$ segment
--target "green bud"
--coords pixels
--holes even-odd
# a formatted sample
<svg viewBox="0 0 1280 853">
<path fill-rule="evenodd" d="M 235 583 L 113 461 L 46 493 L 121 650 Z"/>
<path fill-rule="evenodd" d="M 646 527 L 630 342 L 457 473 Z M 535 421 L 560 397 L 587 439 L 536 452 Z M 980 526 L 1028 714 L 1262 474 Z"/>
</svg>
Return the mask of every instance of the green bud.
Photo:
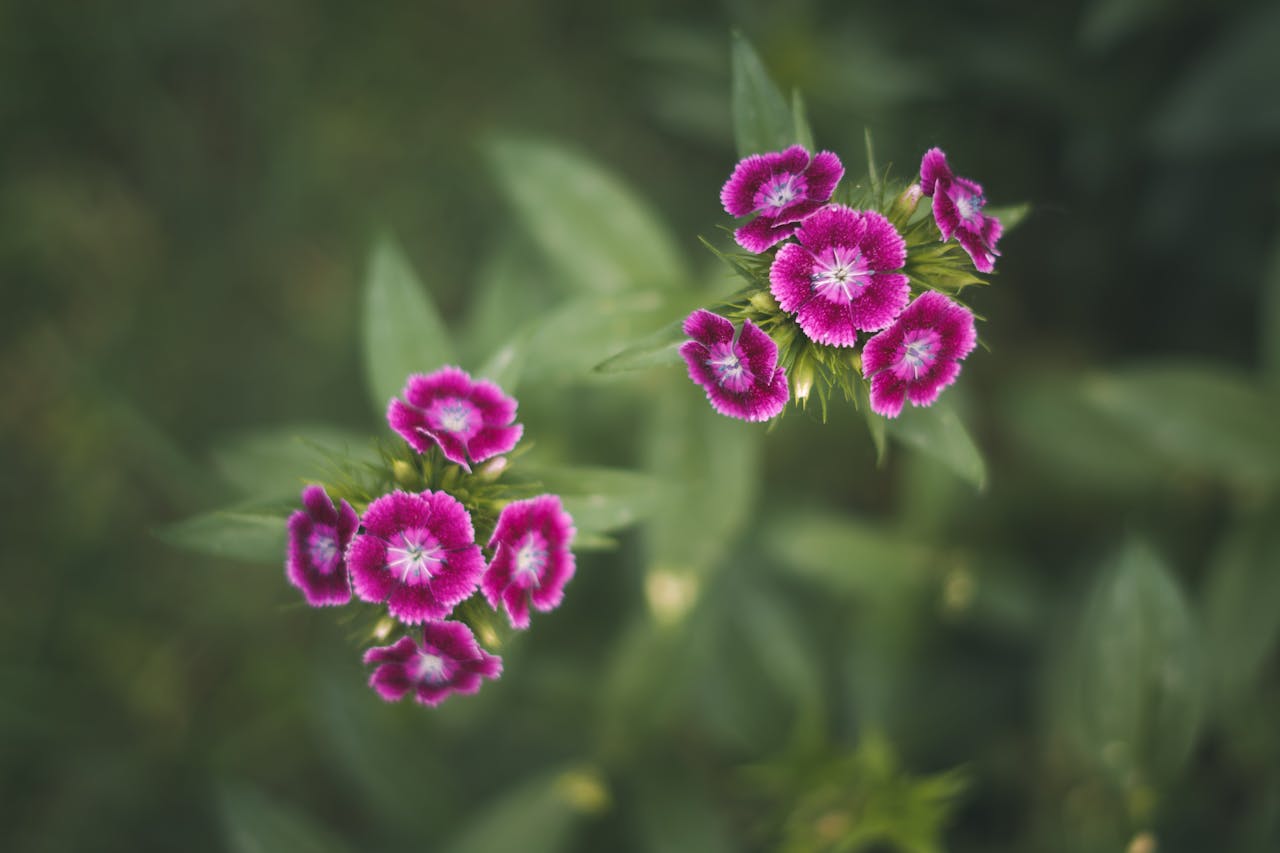
<svg viewBox="0 0 1280 853">
<path fill-rule="evenodd" d="M 904 189 L 902 193 L 897 196 L 891 204 L 886 217 L 899 226 L 908 220 L 915 211 L 922 196 L 922 189 L 918 183 L 913 183 Z"/>
<path fill-rule="evenodd" d="M 776 314 L 780 311 L 780 307 L 770 292 L 766 290 L 760 290 L 751 296 L 749 301 L 752 307 L 762 313 L 771 315 Z"/>
<path fill-rule="evenodd" d="M 394 460 L 392 467 L 393 477 L 398 484 L 408 489 L 415 490 L 419 488 L 421 484 L 421 477 L 413 465 L 409 462 L 405 460 Z"/>
</svg>

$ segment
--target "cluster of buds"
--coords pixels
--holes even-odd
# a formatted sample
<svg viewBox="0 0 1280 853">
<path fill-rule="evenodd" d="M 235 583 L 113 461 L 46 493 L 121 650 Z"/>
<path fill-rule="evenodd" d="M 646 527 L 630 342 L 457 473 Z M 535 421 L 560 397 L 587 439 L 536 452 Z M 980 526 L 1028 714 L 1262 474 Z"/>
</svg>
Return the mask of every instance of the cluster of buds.
<svg viewBox="0 0 1280 853">
<path fill-rule="evenodd" d="M 389 403 L 387 421 L 405 442 L 383 452 L 382 462 L 333 484 L 307 486 L 302 493 L 302 508 L 289 518 L 286 576 L 312 606 L 348 605 L 356 600 L 385 608 L 372 635 L 382 642 L 398 629 L 404 634 L 389 645 L 370 648 L 363 658 L 373 669 L 369 684 L 388 702 L 410 695 L 421 704 L 435 706 L 452 693 L 476 693 L 483 681 L 500 676 L 503 662 L 483 646 L 496 647 L 500 640 L 494 614 L 504 611 L 512 629 L 528 628 L 531 609 L 544 612 L 556 609 L 574 572 L 573 522 L 556 495 L 524 496 L 522 487 L 501 482 L 508 458 L 519 442 L 524 428 L 515 422 L 517 403 L 493 383 L 474 380 L 459 368 L 445 367 L 431 374 L 410 376 L 401 397 Z"/>
<path fill-rule="evenodd" d="M 956 293 L 993 271 L 1002 226 L 997 218 L 984 212 L 985 200 L 980 184 L 953 174 L 942 151 L 934 147 L 924 155 L 917 180 L 892 188 L 875 173 L 868 186 L 839 186 L 845 170 L 834 152 L 811 153 L 797 144 L 783 151 L 752 155 L 739 162 L 720 194 L 725 211 L 735 217 L 754 217 L 732 233 L 745 253 L 721 255 L 749 284 L 713 310 L 698 309 L 684 321 L 685 343 L 679 348 L 692 380 L 704 388 L 711 404 L 719 413 L 749 421 L 767 421 L 781 414 L 789 400 L 804 405 L 814 391 L 824 407 L 836 387 L 851 401 L 867 400 L 873 413 L 892 418 L 899 415 L 905 402 L 927 407 L 960 375 L 960 363 L 977 345 L 973 312 L 956 300 Z"/>
</svg>

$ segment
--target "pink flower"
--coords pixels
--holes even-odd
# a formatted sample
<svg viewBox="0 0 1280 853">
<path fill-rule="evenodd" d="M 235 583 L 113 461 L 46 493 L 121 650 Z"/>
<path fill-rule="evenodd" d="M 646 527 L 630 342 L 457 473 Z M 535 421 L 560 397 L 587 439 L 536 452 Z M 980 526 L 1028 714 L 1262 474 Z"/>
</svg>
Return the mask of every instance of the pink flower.
<svg viewBox="0 0 1280 853">
<path fill-rule="evenodd" d="M 302 493 L 303 510 L 295 511 L 288 520 L 288 551 L 286 563 L 286 576 L 290 583 L 301 590 L 310 606 L 344 605 L 350 601 L 351 593 L 344 556 L 345 551 L 358 526 L 358 517 L 347 501 L 340 501 L 337 509 L 321 485 L 306 486 Z"/>
<path fill-rule="evenodd" d="M 475 541 L 471 519 L 463 505 L 447 493 L 427 491 L 413 495 L 398 490 L 372 501 L 361 520 L 365 530 L 351 541 L 346 557 L 356 595 L 367 602 L 387 602 L 390 615 L 409 625 L 443 618 L 475 591 L 484 569 L 483 555 Z"/>
<path fill-rule="evenodd" d="M 873 411 L 888 418 L 899 415 L 906 398 L 917 406 L 927 406 L 935 402 L 942 389 L 953 383 L 960 372 L 960 362 L 975 348 L 977 337 L 972 313 L 939 293 L 931 291 L 920 296 L 905 309 L 892 326 L 870 339 L 864 347 L 862 361 L 864 374 L 871 379 L 870 402 Z"/>
<path fill-rule="evenodd" d="M 466 372 L 456 367 L 447 366 L 429 375 L 416 374 L 409 377 L 401 399 L 392 399 L 386 413 L 389 425 L 420 453 L 425 453 L 433 446 L 439 446 L 445 457 L 470 471 L 470 463 L 477 463 L 512 450 L 522 435 L 523 425 L 513 423 L 517 405 L 514 399 L 505 395 L 498 386 L 488 381 L 473 381 Z"/>
<path fill-rule="evenodd" d="M 936 147 L 925 153 L 921 166 L 921 188 L 924 196 L 932 196 L 934 217 L 944 241 L 955 237 L 971 258 L 977 271 L 988 273 L 993 270 L 995 258 L 1000 254 L 995 247 L 1002 232 L 1002 226 L 997 218 L 981 213 L 986 203 L 981 186 L 971 180 L 953 175 L 947 163 L 946 154 Z"/>
<path fill-rule="evenodd" d="M 823 151 L 811 156 L 803 146 L 795 145 L 783 151 L 752 155 L 740 161 L 721 191 L 721 200 L 725 210 L 732 216 L 741 217 L 756 213 L 756 218 L 735 232 L 736 241 L 749 252 L 760 253 L 794 233 L 798 222 L 828 201 L 844 172 L 843 167 L 835 154 Z"/>
<path fill-rule="evenodd" d="M 505 606 L 512 628 L 523 629 L 528 627 L 530 602 L 539 611 L 546 612 L 557 608 L 562 600 L 564 587 L 575 573 L 575 560 L 569 546 L 575 534 L 572 520 L 556 495 L 544 495 L 531 499 L 512 502 L 502 510 L 489 544 L 496 552 L 482 580 L 482 590 L 495 611 Z"/>
<path fill-rule="evenodd" d="M 720 414 L 748 421 L 765 421 L 780 413 L 789 399 L 790 393 L 784 369 L 777 366 L 778 349 L 776 343 L 750 320 L 744 320 L 740 334 L 735 334 L 735 328 L 729 320 L 705 309 L 697 309 L 684 321 L 683 331 L 693 339 L 682 344 L 679 351 L 686 363 L 690 379 L 703 387 L 712 406 Z"/>
<path fill-rule="evenodd" d="M 479 647 L 470 629 L 464 624 L 454 621 L 428 622 L 423 628 L 423 639 L 420 644 L 407 635 L 390 646 L 371 648 L 363 657 L 364 664 L 378 664 L 368 683 L 388 702 L 400 700 L 412 690 L 416 702 L 435 707 L 451 694 L 475 694 L 479 689 L 484 678 L 495 679 L 502 673 L 502 659 L 487 653 Z"/>
<path fill-rule="evenodd" d="M 902 268 L 906 257 L 905 242 L 891 223 L 876 211 L 859 211 L 840 205 L 830 205 L 812 214 L 799 227 L 796 243 L 788 243 L 779 250 L 770 271 L 771 291 L 782 309 L 796 314 L 797 322 L 812 341 L 835 346 L 854 346 L 858 330 L 877 330 L 885 327 L 902 311 L 910 296 L 909 281 L 905 274 L 890 272 Z"/>
</svg>

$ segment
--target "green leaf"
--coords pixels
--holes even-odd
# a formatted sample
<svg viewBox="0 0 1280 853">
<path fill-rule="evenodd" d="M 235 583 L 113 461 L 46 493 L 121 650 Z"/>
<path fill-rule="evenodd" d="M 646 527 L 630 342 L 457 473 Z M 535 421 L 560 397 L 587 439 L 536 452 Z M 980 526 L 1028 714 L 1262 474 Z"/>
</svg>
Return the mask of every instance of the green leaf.
<svg viewBox="0 0 1280 853">
<path fill-rule="evenodd" d="M 871 190 L 873 199 L 875 199 L 877 207 L 882 206 L 883 202 L 882 193 L 882 177 L 878 168 L 874 152 L 873 138 L 869 128 L 864 128 L 864 141 L 868 172 L 868 184 Z"/>
<path fill-rule="evenodd" d="M 878 466 L 882 466 L 887 458 L 887 438 L 888 420 L 872 411 L 869 399 L 869 383 L 865 381 L 857 381 L 858 406 L 862 412 L 876 452 L 876 461 Z"/>
<path fill-rule="evenodd" d="M 683 321 L 676 321 L 663 327 L 597 365 L 594 370 L 600 373 L 615 373 L 679 365 L 684 364 L 678 350 L 681 344 L 688 339 L 683 330 Z"/>
<path fill-rule="evenodd" d="M 732 36 L 731 73 L 731 100 L 736 146 L 740 157 L 783 149 L 798 141 L 797 127 L 782 93 L 769 75 L 758 55 L 748 40 L 740 33 L 735 31 Z"/>
<path fill-rule="evenodd" d="M 444 848 L 449 853 L 493 853 L 497 851 L 520 851 L 524 853 L 555 853 L 568 848 L 575 827 L 583 813 L 593 809 L 582 799 L 582 786 L 597 785 L 603 795 L 603 784 L 591 771 L 565 771 L 538 776 L 503 794 L 496 800 L 485 805 L 471 819 L 458 838 Z"/>
<path fill-rule="evenodd" d="M 1237 523 L 1220 544 L 1211 560 L 1204 595 L 1204 632 L 1214 687 L 1212 694 L 1219 708 L 1226 709 L 1241 703 L 1256 685 L 1280 635 L 1280 570 L 1280 526 L 1272 510 Z"/>
<path fill-rule="evenodd" d="M 796 142 L 811 152 L 817 151 L 815 144 L 812 130 L 808 120 L 807 109 L 801 93 L 799 89 L 792 89 L 791 109 L 794 121 L 794 137 Z"/>
<path fill-rule="evenodd" d="M 897 536 L 881 526 L 815 512 L 797 512 L 783 515 L 766 528 L 766 541 L 771 557 L 786 568 L 836 593 L 858 597 L 897 596 L 922 587 L 932 579 L 940 579 L 944 569 L 943 555 L 918 541 Z"/>
<path fill-rule="evenodd" d="M 586 294 L 616 294 L 642 286 L 667 290 L 684 288 L 689 276 L 669 232 L 642 200 L 610 173 L 577 154 L 551 144 L 515 139 L 498 139 L 489 145 L 490 159 L 500 191 L 505 195 L 530 236 L 573 291 Z"/>
<path fill-rule="evenodd" d="M 297 811 L 273 803 L 255 791 L 242 788 L 225 790 L 219 798 L 228 847 L 235 853 L 334 853 L 349 849 L 328 832 Z"/>
<path fill-rule="evenodd" d="M 643 291 L 609 296 L 586 296 L 570 300 L 543 316 L 536 318 L 525 331 L 526 338 L 523 371 L 525 376 L 543 383 L 571 383 L 590 378 L 600 379 L 601 375 L 592 371 L 596 366 L 617 353 L 619 342 L 649 335 L 674 313 L 672 303 L 660 293 Z"/>
<path fill-rule="evenodd" d="M 524 335 L 518 335 L 509 340 L 497 349 L 475 372 L 476 377 L 487 379 L 497 384 L 508 394 L 514 394 L 524 369 L 524 351 L 527 347 L 527 341 Z"/>
<path fill-rule="evenodd" d="M 657 508 L 647 530 L 647 548 L 651 565 L 683 574 L 700 574 L 716 567 L 745 525 L 756 497 L 760 477 L 759 450 L 764 428 L 743 423 L 714 413 L 702 396 L 681 377 L 670 377 L 670 381 L 658 393 L 653 412 L 646 467 L 656 477 L 681 476 L 679 481 L 672 482 L 672 491 Z"/>
<path fill-rule="evenodd" d="M 216 556 L 260 563 L 283 563 L 286 551 L 286 519 L 278 516 L 234 511 L 218 511 L 200 515 L 164 527 L 157 531 L 158 537 L 171 545 Z"/>
<path fill-rule="evenodd" d="M 1280 388 L 1280 235 L 1278 235 L 1273 248 L 1270 262 L 1267 269 L 1261 289 L 1261 333 L 1259 339 L 1259 344 L 1262 351 L 1262 368 L 1272 388 Z"/>
<path fill-rule="evenodd" d="M 922 408 L 906 405 L 898 418 L 888 420 L 887 431 L 894 439 L 925 453 L 941 462 L 955 474 L 971 484 L 978 491 L 984 490 L 987 482 L 987 469 L 982 455 L 960 419 L 950 407 L 940 404 Z"/>
<path fill-rule="evenodd" d="M 1202 670 L 1197 629 L 1180 588 L 1160 558 L 1146 544 L 1131 540 L 1104 570 L 1092 593 L 1080 625 L 1078 665 L 1073 701 L 1087 750 L 1126 783 L 1160 781 L 1175 775 L 1190 754 L 1200 725 L 1202 700 Z"/>
<path fill-rule="evenodd" d="M 321 479 L 329 472 L 329 458 L 334 455 L 361 462 L 376 462 L 378 457 L 368 437 L 333 426 L 301 424 L 263 429 L 240 434 L 222 443 L 213 453 L 214 465 L 223 478 L 247 495 L 272 498 L 297 495 L 305 480 Z"/>
<path fill-rule="evenodd" d="M 385 235 L 377 240 L 370 257 L 364 292 L 363 342 L 368 385 L 372 402 L 379 413 L 384 412 L 389 401 L 400 393 L 411 373 L 434 371 L 444 365 L 455 363 L 455 356 L 445 325 L 394 239 Z"/>
<path fill-rule="evenodd" d="M 787 599 L 774 590 L 762 589 L 759 583 L 744 582 L 738 577 L 731 586 L 732 615 L 737 625 L 742 643 L 755 655 L 766 678 L 773 679 L 777 692 L 798 705 L 798 725 L 814 727 L 821 724 L 824 698 L 822 672 L 816 663 L 820 658 L 806 641 L 806 629 L 804 623 L 787 603 Z"/>
<path fill-rule="evenodd" d="M 1024 221 L 1032 209 L 1029 203 L 985 208 L 985 214 L 999 219 L 1002 227 L 1002 234 L 1006 236 Z"/>
<path fill-rule="evenodd" d="M 1280 400 L 1257 383 L 1234 371 L 1202 365 L 1170 365 L 1137 368 L 1088 380 L 1084 386 L 1085 399 L 1152 448 L 1166 456 L 1170 465 L 1202 471 L 1247 486 L 1269 485 L 1280 479 L 1280 441 L 1276 440 L 1276 424 L 1280 422 Z"/>
<path fill-rule="evenodd" d="M 648 517 L 660 502 L 663 491 L 657 479 L 642 473 L 621 469 L 559 466 L 537 467 L 521 465 L 518 472 L 520 476 L 535 480 L 548 490 L 560 496 L 567 511 L 574 517 L 574 524 L 580 536 L 589 536 L 618 530 L 632 525 Z"/>
<path fill-rule="evenodd" d="M 696 775 L 687 772 L 690 768 L 673 767 L 666 763 L 632 774 L 638 789 L 629 804 L 637 809 L 640 825 L 637 833 L 642 842 L 640 849 L 654 853 L 730 853 L 737 848 L 733 845 L 724 817 L 718 814 L 707 786 L 698 783 Z"/>
</svg>

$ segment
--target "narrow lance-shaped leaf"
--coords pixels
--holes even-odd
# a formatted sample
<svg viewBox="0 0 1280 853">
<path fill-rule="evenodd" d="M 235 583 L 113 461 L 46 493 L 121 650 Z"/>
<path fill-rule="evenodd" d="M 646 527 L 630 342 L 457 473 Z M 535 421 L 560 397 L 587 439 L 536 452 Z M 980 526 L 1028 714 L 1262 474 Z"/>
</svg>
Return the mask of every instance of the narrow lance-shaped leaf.
<svg viewBox="0 0 1280 853">
<path fill-rule="evenodd" d="M 489 145 L 489 156 L 501 192 L 506 196 L 530 236 L 566 284 L 579 294 L 615 294 L 641 286 L 671 291 L 684 286 L 688 274 L 671 234 L 639 197 L 612 174 L 579 155 L 552 144 L 512 139 L 499 139 Z"/>
<path fill-rule="evenodd" d="M 1146 544 L 1131 540 L 1105 569 L 1091 596 L 1080 627 L 1075 697 L 1080 730 L 1091 754 L 1123 780 L 1156 782 L 1175 774 L 1189 755 L 1201 721 L 1202 675 L 1198 633 L 1183 594 L 1161 559 Z"/>
<path fill-rule="evenodd" d="M 593 369 L 597 372 L 607 374 L 649 369 L 657 367 L 677 366 L 684 363 L 679 353 L 680 345 L 688 339 L 682 329 L 683 321 L 676 321 L 665 326 L 602 362 Z"/>
<path fill-rule="evenodd" d="M 906 406 L 899 417 L 889 420 L 887 424 L 888 433 L 895 439 L 936 459 L 980 491 L 985 488 L 987 480 L 987 468 L 981 453 L 958 416 L 943 403 L 924 408 Z"/>
<path fill-rule="evenodd" d="M 454 362 L 453 348 L 445 325 L 396 242 L 387 235 L 377 241 L 371 254 L 364 293 L 363 339 L 368 386 L 376 412 L 383 413 L 390 400 L 401 392 L 410 373 L 431 372 Z"/>
<path fill-rule="evenodd" d="M 816 150 L 813 133 L 808 118 L 807 109 L 801 93 L 799 89 L 793 89 L 792 94 L 791 107 L 794 123 L 794 140 L 811 152 Z"/>
<path fill-rule="evenodd" d="M 314 821 L 295 810 L 271 802 L 255 791 L 244 789 L 232 789 L 222 792 L 221 804 L 228 848 L 235 853 L 339 853 L 349 849 Z"/>
<path fill-rule="evenodd" d="M 286 521 L 284 517 L 236 511 L 218 511 L 196 516 L 160 529 L 156 535 L 171 545 L 220 557 L 263 563 L 283 563 L 286 546 Z"/>
<path fill-rule="evenodd" d="M 798 141 L 795 122 L 782 93 L 769 75 L 758 55 L 750 43 L 741 33 L 735 32 L 732 39 L 731 71 L 732 77 L 731 101 L 736 145 L 740 157 L 758 153 L 780 150 Z"/>
<path fill-rule="evenodd" d="M 524 853 L 553 853 L 567 848 L 575 827 L 583 815 L 602 810 L 608 805 L 608 793 L 598 775 L 590 770 L 568 770 L 531 779 L 482 808 L 465 827 L 461 835 L 451 844 L 443 848 L 448 853 L 487 853 L 518 850 Z"/>
<path fill-rule="evenodd" d="M 214 464 L 223 478 L 249 496 L 270 498 L 289 496 L 296 497 L 303 485 L 304 479 L 322 479 L 330 470 L 332 457 L 339 457 L 359 462 L 374 462 L 379 458 L 368 437 L 331 426 L 300 424 L 258 430 L 238 435 L 221 444 L 214 452 Z"/>
</svg>

